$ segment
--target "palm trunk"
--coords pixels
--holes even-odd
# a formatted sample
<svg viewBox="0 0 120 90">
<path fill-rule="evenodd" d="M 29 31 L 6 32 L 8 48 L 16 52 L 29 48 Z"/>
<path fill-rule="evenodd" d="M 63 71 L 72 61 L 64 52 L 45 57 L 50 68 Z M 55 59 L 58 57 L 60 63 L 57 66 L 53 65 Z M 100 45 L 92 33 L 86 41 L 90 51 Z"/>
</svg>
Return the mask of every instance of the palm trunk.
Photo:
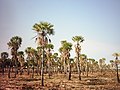
<svg viewBox="0 0 120 90">
<path fill-rule="evenodd" d="M 16 78 L 17 72 L 17 66 L 15 66 L 15 74 L 14 78 Z"/>
<path fill-rule="evenodd" d="M 18 74 L 18 63 L 17 65 L 18 60 L 17 55 L 17 51 L 15 51 L 15 53 L 13 57 L 14 57 L 15 61 L 15 76 L 14 76 L 16 79 L 16 75 Z"/>
<path fill-rule="evenodd" d="M 11 66 L 9 66 L 8 69 L 8 78 L 10 78 L 10 76 Z"/>
<path fill-rule="evenodd" d="M 44 86 L 44 46 L 41 48 L 43 49 L 42 54 L 42 60 L 41 65 L 42 63 L 41 68 L 41 85 Z"/>
<path fill-rule="evenodd" d="M 27 66 L 27 73 L 29 76 L 30 72 L 30 68 L 31 67 Z"/>
<path fill-rule="evenodd" d="M 40 68 L 39 70 L 40 67 L 39 66 L 39 60 L 38 62 L 39 58 L 37 58 L 37 74 L 38 76 L 40 72 Z"/>
<path fill-rule="evenodd" d="M 32 68 L 32 78 L 34 78 L 34 65 Z"/>
<path fill-rule="evenodd" d="M 4 62 L 2 62 L 2 75 L 4 75 L 4 69 L 5 67 Z"/>
<path fill-rule="evenodd" d="M 48 74 L 50 80 L 50 61 L 48 59 Z"/>
<path fill-rule="evenodd" d="M 68 64 L 69 72 L 69 76 L 68 80 L 71 80 L 71 66 L 70 59 Z"/>
<path fill-rule="evenodd" d="M 16 75 L 18 74 L 18 69 L 17 60 L 16 59 L 18 58 L 15 58 L 15 76 L 14 76 L 16 79 Z"/>
<path fill-rule="evenodd" d="M 64 60 L 64 74 L 68 73 L 67 72 L 67 69 L 65 59 Z"/>
<path fill-rule="evenodd" d="M 39 69 L 38 60 L 37 63 L 37 76 L 39 73 Z"/>
<path fill-rule="evenodd" d="M 88 78 L 88 62 L 87 60 L 86 71 L 86 75 Z"/>
<path fill-rule="evenodd" d="M 80 65 L 79 58 L 79 54 L 78 52 L 77 64 L 78 72 L 79 76 L 79 80 L 81 80 L 81 74 Z"/>
<path fill-rule="evenodd" d="M 116 62 L 116 70 L 117 78 L 117 82 L 120 83 L 119 75 L 118 64 Z"/>
<path fill-rule="evenodd" d="M 24 74 L 23 73 L 23 67 L 21 67 L 20 70 L 20 75 Z"/>
</svg>

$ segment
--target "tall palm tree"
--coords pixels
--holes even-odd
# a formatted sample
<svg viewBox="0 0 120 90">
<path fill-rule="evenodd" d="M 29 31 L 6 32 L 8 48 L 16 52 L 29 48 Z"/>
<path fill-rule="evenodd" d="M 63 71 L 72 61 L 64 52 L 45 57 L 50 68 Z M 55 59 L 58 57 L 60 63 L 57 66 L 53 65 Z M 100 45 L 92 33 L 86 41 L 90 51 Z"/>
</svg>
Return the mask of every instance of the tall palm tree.
<svg viewBox="0 0 120 90">
<path fill-rule="evenodd" d="M 79 59 L 81 50 L 81 45 L 80 45 L 84 40 L 85 39 L 81 36 L 76 36 L 72 37 L 72 39 L 75 43 L 76 41 L 75 50 L 77 57 L 77 65 L 79 77 L 79 80 L 81 80 L 81 76 L 80 63 Z"/>
<path fill-rule="evenodd" d="M 18 36 L 13 36 L 15 37 L 12 37 L 8 43 L 7 43 L 9 47 L 10 48 L 11 48 L 12 61 L 13 59 L 15 63 L 15 77 L 16 79 L 16 75 L 18 72 L 18 61 L 17 54 L 18 50 L 21 45 L 22 41 L 22 38 Z"/>
<path fill-rule="evenodd" d="M 48 71 L 48 75 L 50 79 L 51 71 L 50 70 L 51 66 L 51 62 L 52 56 L 51 49 L 55 48 L 54 47 L 54 45 L 52 44 L 47 44 L 46 47 L 47 51 L 46 49 L 47 59 Z"/>
<path fill-rule="evenodd" d="M 44 56 L 45 58 L 44 54 L 45 50 L 44 52 L 45 45 L 49 42 L 48 41 L 52 41 L 50 39 L 48 40 L 48 35 L 54 35 L 54 31 L 53 26 L 51 23 L 45 22 L 41 22 L 39 23 L 35 23 L 33 26 L 33 30 L 37 32 L 37 36 L 36 40 L 38 44 L 38 45 L 42 47 L 42 60 L 41 64 L 42 62 L 41 75 L 41 83 L 43 87 L 44 85 Z"/>
<path fill-rule="evenodd" d="M 120 83 L 119 74 L 118 64 L 120 63 L 119 59 L 117 58 L 120 57 L 120 54 L 118 53 L 114 53 L 112 54 L 115 58 L 115 62 L 116 70 L 117 82 Z"/>
<path fill-rule="evenodd" d="M 4 75 L 5 62 L 8 61 L 5 59 L 7 59 L 9 54 L 6 52 L 2 52 L 1 55 L 1 59 L 2 65 L 1 63 L 2 69 L 2 74 Z"/>
</svg>

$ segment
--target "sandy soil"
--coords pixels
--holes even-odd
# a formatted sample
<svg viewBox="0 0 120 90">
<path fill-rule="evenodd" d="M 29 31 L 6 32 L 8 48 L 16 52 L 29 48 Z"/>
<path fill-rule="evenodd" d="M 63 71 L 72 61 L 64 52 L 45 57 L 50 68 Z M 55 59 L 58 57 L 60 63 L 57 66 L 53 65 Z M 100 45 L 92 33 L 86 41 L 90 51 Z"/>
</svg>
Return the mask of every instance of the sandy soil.
<svg viewBox="0 0 120 90">
<path fill-rule="evenodd" d="M 44 79 L 44 86 L 41 86 L 41 77 L 39 75 L 35 75 L 33 79 L 32 76 L 33 75 L 26 75 L 28 74 L 21 75 L 17 75 L 17 78 L 13 78 L 13 77 L 9 79 L 7 76 L 7 74 L 3 76 L 2 76 L 0 72 L 0 90 L 120 90 L 120 84 L 116 82 L 116 77 L 115 73 L 107 72 L 108 73 L 104 73 L 103 75 L 99 73 L 89 74 L 89 76 L 87 77 L 84 75 L 82 75 L 82 79 L 80 82 L 78 79 L 78 74 L 72 74 L 72 76 L 71 80 L 68 80 L 68 79 L 67 75 L 61 74 L 56 74 L 52 75 L 50 79 L 49 79 L 47 74 L 43 75 L 45 76 Z"/>
</svg>

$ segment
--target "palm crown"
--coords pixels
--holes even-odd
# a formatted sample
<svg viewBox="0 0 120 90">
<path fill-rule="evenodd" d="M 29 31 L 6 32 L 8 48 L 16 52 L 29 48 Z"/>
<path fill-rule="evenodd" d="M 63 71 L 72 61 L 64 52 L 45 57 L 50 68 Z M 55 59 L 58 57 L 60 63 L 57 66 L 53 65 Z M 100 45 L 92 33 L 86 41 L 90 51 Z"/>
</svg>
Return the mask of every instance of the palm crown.
<svg viewBox="0 0 120 90">
<path fill-rule="evenodd" d="M 1 58 L 5 59 L 8 58 L 9 54 L 6 52 L 2 52 L 1 54 Z"/>
<path fill-rule="evenodd" d="M 39 23 L 35 23 L 33 26 L 33 30 L 37 31 L 39 33 L 43 33 L 43 31 L 46 36 L 46 34 L 53 35 L 54 35 L 54 31 L 53 26 L 51 23 L 45 22 L 41 22 Z"/>
<path fill-rule="evenodd" d="M 79 43 L 80 41 L 80 43 L 84 41 L 84 38 L 81 36 L 74 36 L 72 39 L 73 41 Z"/>
<path fill-rule="evenodd" d="M 13 36 L 15 37 L 12 37 L 8 43 L 7 43 L 10 48 L 15 47 L 19 48 L 22 42 L 22 38 L 18 36 Z"/>
</svg>

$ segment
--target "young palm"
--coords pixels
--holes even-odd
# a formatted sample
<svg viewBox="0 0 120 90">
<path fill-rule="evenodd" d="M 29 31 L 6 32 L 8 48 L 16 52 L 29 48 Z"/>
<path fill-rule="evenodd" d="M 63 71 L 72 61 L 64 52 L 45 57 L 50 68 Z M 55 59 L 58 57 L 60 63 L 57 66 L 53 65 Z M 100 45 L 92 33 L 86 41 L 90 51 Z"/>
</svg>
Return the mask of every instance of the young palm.
<svg viewBox="0 0 120 90">
<path fill-rule="evenodd" d="M 7 43 L 9 47 L 10 49 L 11 47 L 11 51 L 12 59 L 15 63 L 15 77 L 16 79 L 16 75 L 18 72 L 18 61 L 17 54 L 18 50 L 21 45 L 22 41 L 22 38 L 18 36 L 13 36 L 15 37 L 12 37 L 8 43 Z"/>
<path fill-rule="evenodd" d="M 119 74 L 118 63 L 119 65 L 120 61 L 119 62 L 118 57 L 120 57 L 120 54 L 118 53 L 115 53 L 111 54 L 115 57 L 115 61 L 116 71 L 117 78 L 117 82 L 120 83 Z"/>
<path fill-rule="evenodd" d="M 75 43 L 76 41 L 75 50 L 77 57 L 77 65 L 79 77 L 79 80 L 81 80 L 81 76 L 80 63 L 79 59 L 81 50 L 81 47 L 80 45 L 84 40 L 85 39 L 81 36 L 74 36 L 72 39 Z"/>
<path fill-rule="evenodd" d="M 41 22 L 39 23 L 35 23 L 33 26 L 33 30 L 37 32 L 37 36 L 36 40 L 38 44 L 38 46 L 41 46 L 42 48 L 42 60 L 41 64 L 42 62 L 41 75 L 41 83 L 43 87 L 44 85 L 44 71 L 43 73 L 44 69 L 44 49 L 46 44 L 48 44 L 48 41 L 51 41 L 50 39 L 48 40 L 48 35 L 54 35 L 54 31 L 53 26 L 51 23 L 45 22 Z"/>
</svg>

